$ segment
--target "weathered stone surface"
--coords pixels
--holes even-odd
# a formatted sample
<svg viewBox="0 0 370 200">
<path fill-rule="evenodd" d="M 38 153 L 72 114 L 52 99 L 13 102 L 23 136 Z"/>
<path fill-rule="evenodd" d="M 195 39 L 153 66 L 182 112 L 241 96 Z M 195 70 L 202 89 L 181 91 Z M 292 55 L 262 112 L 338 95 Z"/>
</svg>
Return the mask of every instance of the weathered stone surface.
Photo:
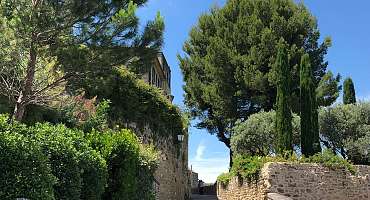
<svg viewBox="0 0 370 200">
<path fill-rule="evenodd" d="M 137 129 L 135 124 L 130 124 L 129 127 L 135 129 L 141 141 L 146 144 L 150 144 L 155 145 L 156 149 L 160 152 L 159 165 L 157 171 L 156 169 L 155 178 L 157 183 L 155 184 L 156 192 L 156 200 L 186 200 L 190 199 L 190 173 L 188 169 L 188 136 L 185 136 L 184 141 L 176 144 L 177 139 L 172 137 L 166 137 L 168 138 L 154 136 L 155 132 L 154 134 L 147 125 L 144 129 Z"/>
<path fill-rule="evenodd" d="M 315 164 L 300 164 L 278 163 L 267 163 L 262 170 L 259 179 L 253 183 L 248 183 L 244 182 L 241 186 L 236 178 L 230 181 L 229 185 L 225 187 L 220 184 L 217 187 L 217 193 L 220 200 L 263 200 L 268 199 L 268 193 L 274 193 L 286 196 L 294 200 L 368 200 L 370 196 L 370 166 L 357 166 L 357 174 L 353 175 L 344 169 L 337 169 L 335 170 Z"/>
<path fill-rule="evenodd" d="M 267 199 L 270 200 L 293 200 L 289 197 L 285 196 L 275 193 L 268 193 L 267 195 Z"/>
</svg>

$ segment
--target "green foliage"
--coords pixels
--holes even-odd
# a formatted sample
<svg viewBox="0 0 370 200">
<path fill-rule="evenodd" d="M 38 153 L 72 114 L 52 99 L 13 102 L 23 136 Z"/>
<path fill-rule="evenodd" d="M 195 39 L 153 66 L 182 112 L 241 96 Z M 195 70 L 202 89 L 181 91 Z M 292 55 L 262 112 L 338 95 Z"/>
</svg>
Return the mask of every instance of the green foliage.
<svg viewBox="0 0 370 200">
<path fill-rule="evenodd" d="M 276 115 L 275 111 L 265 112 L 264 111 L 251 115 L 246 121 L 242 122 L 237 122 L 232 131 L 231 148 L 234 153 L 239 154 L 254 156 L 263 156 L 272 155 L 277 153 L 277 144 L 276 137 L 277 139 L 277 134 L 275 126 L 276 122 Z M 300 144 L 300 118 L 297 114 L 293 114 L 292 126 L 293 130 L 293 145 L 295 150 L 298 152 Z"/>
<path fill-rule="evenodd" d="M 302 56 L 300 70 L 300 89 L 301 123 L 301 144 L 302 154 L 306 156 L 311 156 L 321 151 L 318 122 L 318 115 L 316 99 L 316 89 L 314 81 L 313 68 L 311 67 L 309 55 L 306 54 Z"/>
<path fill-rule="evenodd" d="M 0 177 L 1 175 L 0 184 L 0 199 L 9 200 L 13 200 L 17 198 L 55 200 L 54 195 L 53 187 L 57 179 L 54 177 L 50 168 L 48 157 L 42 151 L 39 145 L 26 137 L 15 132 L 1 131 L 0 136 Z M 1 117 L 2 125 L 5 117 Z"/>
<path fill-rule="evenodd" d="M 58 179 L 58 181 L 54 188 L 55 194 L 56 199 L 65 199 L 78 200 L 80 196 L 82 187 L 81 183 L 82 181 L 80 168 L 78 164 L 78 154 L 77 150 L 73 147 L 73 141 L 69 138 L 65 137 L 63 128 L 62 126 L 56 127 L 38 124 L 30 132 L 34 134 L 35 139 L 38 143 L 42 143 L 42 147 L 45 153 L 49 155 L 52 172 Z"/>
<path fill-rule="evenodd" d="M 333 169 L 343 168 L 347 169 L 350 173 L 355 174 L 356 172 L 355 168 L 354 167 L 351 163 L 344 159 L 334 154 L 332 151 L 328 150 L 324 150 L 323 153 L 319 153 L 307 158 L 302 158 L 300 161 L 300 162 L 305 163 L 316 163 L 321 164 L 326 167 Z"/>
<path fill-rule="evenodd" d="M 356 96 L 354 84 L 351 78 L 346 78 L 344 82 L 343 101 L 344 104 L 355 104 L 356 102 Z"/>
<path fill-rule="evenodd" d="M 279 45 L 275 66 L 277 81 L 277 87 L 276 110 L 276 129 L 278 141 L 277 149 L 279 154 L 285 151 L 293 151 L 292 126 L 292 113 L 290 104 L 291 102 L 291 88 L 290 69 L 288 63 L 288 56 L 286 51 L 283 39 L 281 39 Z"/>
<path fill-rule="evenodd" d="M 328 150 L 326 150 L 321 153 L 318 153 L 312 156 L 307 158 L 303 157 L 299 158 L 296 154 L 288 151 L 286 155 L 278 156 L 273 156 L 262 157 L 258 156 L 236 155 L 234 158 L 234 163 L 229 173 L 220 175 L 217 181 L 227 184 L 231 178 L 237 176 L 249 181 L 250 182 L 258 179 L 262 168 L 266 163 L 271 162 L 279 162 L 299 164 L 302 163 L 313 163 L 320 164 L 331 169 L 339 169 L 343 168 L 352 174 L 357 173 L 354 167 L 351 163 Z"/>
<path fill-rule="evenodd" d="M 232 175 L 231 173 L 223 173 L 217 177 L 217 182 L 218 182 L 224 185 L 228 185 L 228 184 L 233 176 Z"/>
<path fill-rule="evenodd" d="M 339 83 L 342 77 L 338 74 L 335 78 L 331 71 L 328 71 L 322 78 L 319 83 L 319 84 L 316 89 L 316 93 L 317 103 L 318 105 L 326 107 L 331 105 L 339 96 L 342 87 Z"/>
<path fill-rule="evenodd" d="M 125 199 L 130 200 L 149 199 L 153 199 L 154 197 L 152 186 L 154 178 L 153 175 L 157 165 L 157 160 L 155 152 L 152 147 L 148 149 L 141 147 L 138 139 L 132 131 L 122 130 L 119 132 L 108 131 L 103 133 L 95 132 L 91 133 L 87 136 L 92 147 L 97 150 L 103 155 L 107 162 L 108 168 L 108 185 L 102 199 Z"/>
<path fill-rule="evenodd" d="M 365 136 L 357 138 L 351 138 L 345 141 L 345 146 L 349 159 L 353 161 L 353 162 L 357 164 L 370 165 L 370 133 L 369 135 L 370 130 L 370 126 L 368 126 L 366 131 L 367 131 Z"/>
<path fill-rule="evenodd" d="M 299 64 L 302 54 L 309 53 L 311 60 L 311 64 L 314 68 L 316 86 L 326 73 L 327 63 L 324 58 L 331 43 L 330 39 L 325 39 L 323 43 L 319 43 L 320 33 L 318 29 L 316 20 L 302 4 L 296 5 L 293 0 L 229 0 L 223 8 L 215 8 L 200 17 L 198 23 L 191 31 L 188 39 L 183 46 L 185 56 L 179 57 L 180 66 L 184 75 L 185 87 L 184 85 L 186 105 L 190 108 L 192 116 L 200 119 L 199 127 L 208 129 L 210 133 L 214 134 L 229 147 L 230 132 L 227 130 L 234 125 L 237 120 L 245 120 L 252 114 L 263 110 L 268 111 L 274 108 L 276 96 L 276 77 L 273 68 L 276 58 L 279 40 L 283 38 L 287 44 L 286 49 L 289 56 L 287 63 L 290 70 L 286 75 L 292 77 L 292 108 L 294 112 L 299 113 Z M 321 97 L 325 97 L 325 105 L 333 103 L 336 99 L 338 92 L 336 88 L 331 85 L 337 85 L 338 79 L 328 79 L 321 83 L 322 92 Z"/>
<path fill-rule="evenodd" d="M 138 187 L 140 191 L 139 192 L 138 198 L 141 199 L 154 200 L 155 198 L 155 194 L 152 187 L 155 180 L 154 174 L 159 164 L 159 158 L 158 153 L 153 146 L 145 146 L 141 145 L 139 155 L 140 162 L 139 166 L 138 179 Z"/>
<path fill-rule="evenodd" d="M 158 14 L 154 20 L 147 22 L 141 30 L 139 20 L 136 14 L 137 8 L 144 6 L 147 0 L 120 0 L 108 1 L 94 0 L 47 1 L 5 0 L 0 2 L 0 50 L 0 73 L 2 77 L 0 94 L 6 96 L 16 108 L 15 119 L 22 120 L 26 106 L 35 104 L 40 105 L 54 101 L 61 93 L 65 92 L 65 82 L 73 83 L 87 79 L 94 80 L 102 74 L 108 74 L 116 67 L 120 65 L 126 65 L 138 71 L 148 65 L 156 55 L 163 43 L 164 19 Z M 23 103 L 15 104 L 19 98 Z"/>
<path fill-rule="evenodd" d="M 128 130 L 115 131 L 107 129 L 104 133 L 95 130 L 88 134 L 78 130 L 68 129 L 63 125 L 37 124 L 33 126 L 28 126 L 16 122 L 8 124 L 8 116 L 0 115 L 0 146 L 1 152 L 0 156 L 3 181 L 0 181 L 4 189 L 0 191 L 0 196 L 6 199 L 20 197 L 36 199 L 84 199 L 89 200 L 112 199 L 125 199 L 129 200 L 154 199 L 153 183 L 154 179 L 154 173 L 158 165 L 158 155 L 153 146 L 142 146 L 134 133 Z"/>
<path fill-rule="evenodd" d="M 356 164 L 369 164 L 369 150 L 368 139 L 370 135 L 370 103 L 363 103 L 343 105 L 338 105 L 334 107 L 324 108 L 320 110 L 319 125 L 320 123 L 320 132 L 322 136 L 322 141 L 325 146 L 334 152 L 340 154 L 342 156 L 351 160 Z"/>
<path fill-rule="evenodd" d="M 122 67 L 110 75 L 110 76 L 95 82 L 88 82 L 82 87 L 87 89 L 85 94 L 89 97 L 95 97 L 108 99 L 111 101 L 108 116 L 109 125 L 117 125 L 124 127 L 127 123 L 131 123 L 133 122 L 142 127 L 148 124 L 158 137 L 166 137 L 170 135 L 176 136 L 178 134 L 183 132 L 183 119 L 180 110 L 167 99 L 163 94 L 161 90 L 156 87 L 149 85 L 135 75 L 126 68 Z"/>
<path fill-rule="evenodd" d="M 108 100 L 104 100 L 100 102 L 99 102 L 97 106 L 96 105 L 96 110 L 94 114 L 88 118 L 85 122 L 80 125 L 82 130 L 85 132 L 90 132 L 93 130 L 103 131 L 107 129 L 108 123 L 108 114 L 110 106 L 110 101 Z"/>
<path fill-rule="evenodd" d="M 107 168 L 104 159 L 95 151 L 87 145 L 87 142 L 84 138 L 83 132 L 69 129 L 62 125 L 54 126 L 47 124 L 36 124 L 31 130 L 31 137 L 38 142 L 49 156 L 53 173 L 58 179 L 58 181 L 55 187 L 55 195 L 57 199 L 100 199 L 100 197 L 104 191 L 107 174 Z"/>
</svg>

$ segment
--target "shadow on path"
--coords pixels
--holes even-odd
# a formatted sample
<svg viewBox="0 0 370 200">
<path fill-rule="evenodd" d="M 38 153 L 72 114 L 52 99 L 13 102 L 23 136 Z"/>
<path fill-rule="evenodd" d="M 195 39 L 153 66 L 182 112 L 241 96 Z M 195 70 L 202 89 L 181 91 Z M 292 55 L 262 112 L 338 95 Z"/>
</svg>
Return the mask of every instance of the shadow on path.
<svg viewBox="0 0 370 200">
<path fill-rule="evenodd" d="M 192 195 L 191 199 L 194 200 L 218 200 L 217 196 L 213 195 Z"/>
</svg>

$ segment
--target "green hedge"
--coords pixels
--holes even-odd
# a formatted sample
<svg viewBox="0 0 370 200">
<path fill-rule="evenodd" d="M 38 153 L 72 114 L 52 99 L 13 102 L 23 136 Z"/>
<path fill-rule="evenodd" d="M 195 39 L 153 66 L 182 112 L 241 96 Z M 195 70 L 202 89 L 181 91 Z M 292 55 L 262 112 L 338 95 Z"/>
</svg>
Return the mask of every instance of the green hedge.
<svg viewBox="0 0 370 200">
<path fill-rule="evenodd" d="M 22 197 L 33 199 L 78 199 L 95 200 L 102 199 L 121 199 L 130 200 L 153 199 L 153 176 L 157 163 L 156 153 L 153 148 L 143 147 L 133 132 L 126 130 L 122 130 L 118 132 L 110 130 L 105 132 L 94 132 L 88 134 L 78 130 L 68 129 L 63 125 L 37 124 L 33 126 L 27 126 L 18 123 L 8 124 L 6 116 L 0 115 L 0 178 L 0 199 L 11 199 Z"/>
<path fill-rule="evenodd" d="M 108 131 L 103 133 L 95 132 L 89 134 L 88 136 L 91 146 L 102 154 L 107 161 L 109 171 L 108 186 L 103 199 L 109 200 L 112 199 L 138 200 L 145 199 L 147 200 L 154 199 L 152 188 L 153 180 L 154 180 L 153 176 L 157 163 L 156 154 L 154 150 L 145 147 L 140 144 L 138 139 L 133 132 L 126 130 L 122 130 L 119 132 Z"/>
<path fill-rule="evenodd" d="M 2 132 L 0 136 L 0 199 L 7 200 L 13 200 L 17 198 L 21 198 L 26 197 L 30 199 L 42 199 L 49 200 L 54 199 L 54 194 L 53 185 L 55 184 L 56 180 L 52 173 L 48 160 L 47 155 L 45 155 L 39 145 L 26 137 L 16 133 Z"/>
</svg>

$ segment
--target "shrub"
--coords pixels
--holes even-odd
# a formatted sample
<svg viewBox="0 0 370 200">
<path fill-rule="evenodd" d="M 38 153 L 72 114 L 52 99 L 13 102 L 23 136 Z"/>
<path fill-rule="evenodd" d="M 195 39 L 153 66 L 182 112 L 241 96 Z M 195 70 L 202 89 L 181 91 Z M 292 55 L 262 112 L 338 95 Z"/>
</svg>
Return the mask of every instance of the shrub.
<svg viewBox="0 0 370 200">
<path fill-rule="evenodd" d="M 62 125 L 53 126 L 49 124 L 36 124 L 32 130 L 33 134 L 32 137 L 41 144 L 45 151 L 50 157 L 53 174 L 58 177 L 58 182 L 55 188 L 56 197 L 59 199 L 100 199 L 104 191 L 107 178 L 107 167 L 105 161 L 100 154 L 88 146 L 87 140 L 84 137 L 83 132 L 76 130 L 69 129 Z"/>
<path fill-rule="evenodd" d="M 217 182 L 221 183 L 223 185 L 228 185 L 232 177 L 233 177 L 231 173 L 222 173 L 221 175 L 217 177 Z"/>
<path fill-rule="evenodd" d="M 246 121 L 242 122 L 237 122 L 232 131 L 231 144 L 231 148 L 236 154 L 240 154 L 254 156 L 262 156 L 271 155 L 276 153 L 276 140 L 277 136 L 275 128 L 275 111 L 268 112 L 262 112 L 255 114 L 251 115 Z M 293 129 L 293 143 L 296 150 L 300 143 L 300 119 L 298 115 L 293 115 L 292 125 Z"/>
<path fill-rule="evenodd" d="M 138 199 L 153 200 L 155 199 L 155 195 L 153 189 L 153 184 L 155 180 L 154 174 L 158 166 L 159 162 L 158 152 L 155 150 L 153 146 L 148 146 L 140 145 L 139 160 L 138 184 L 138 189 L 139 187 L 141 191 L 138 194 Z"/>
<path fill-rule="evenodd" d="M 82 183 L 81 200 L 100 200 L 105 190 L 105 185 L 106 187 L 108 173 L 107 168 L 106 162 L 98 152 L 92 149 L 86 148 L 86 150 L 81 152 L 79 156 L 79 164 L 83 171 L 81 176 L 83 181 Z"/>
<path fill-rule="evenodd" d="M 58 179 L 57 183 L 54 187 L 55 195 L 56 199 L 67 199 L 76 200 L 80 199 L 82 184 L 81 169 L 79 165 L 78 153 L 71 138 L 67 137 L 67 133 L 64 132 L 68 130 L 61 125 L 57 126 L 53 126 L 46 124 L 37 124 L 30 132 L 32 133 L 31 137 L 38 143 L 40 144 L 43 149 L 44 153 L 49 156 L 52 172 Z"/>
<path fill-rule="evenodd" d="M 8 116 L 0 115 L 0 145 L 1 155 L 0 172 L 4 181 L 0 183 L 4 186 L 0 192 L 1 199 L 7 199 L 7 195 L 13 199 L 17 197 L 24 197 L 34 199 L 67 199 L 78 199 L 95 200 L 102 199 L 149 200 L 154 199 L 153 185 L 154 179 L 154 173 L 158 164 L 157 154 L 153 147 L 148 147 L 141 144 L 133 132 L 126 130 L 117 131 L 109 130 L 103 133 L 97 131 L 87 134 L 80 131 L 67 128 L 63 125 L 37 124 L 31 128 L 19 123 L 7 124 Z M 8 187 L 4 187 L 8 182 L 11 183 Z"/>
<path fill-rule="evenodd" d="M 54 199 L 53 185 L 55 184 L 56 179 L 52 174 L 48 161 L 48 157 L 43 153 L 39 145 L 23 136 L 14 132 L 5 132 L 1 131 L 0 136 L 0 193 L 0 199 L 7 200 L 13 200 L 17 198 L 40 199 L 50 200 Z M 0 118 L 4 120 L 4 117 Z"/>
<path fill-rule="evenodd" d="M 332 169 L 343 168 L 347 169 L 347 170 L 353 174 L 355 173 L 355 170 L 352 164 L 348 161 L 336 155 L 332 152 L 329 150 L 325 150 L 321 153 L 319 153 L 307 158 L 303 158 L 299 161 L 305 163 L 317 163 Z"/>
<path fill-rule="evenodd" d="M 103 133 L 95 132 L 90 133 L 87 137 L 89 140 L 92 147 L 97 150 L 103 155 L 107 162 L 108 168 L 108 182 L 103 199 L 120 199 L 131 200 L 150 199 L 154 198 L 152 189 L 153 181 L 153 175 L 157 164 L 156 161 L 157 159 L 154 150 L 150 148 L 143 151 L 140 142 L 133 132 L 124 129 L 118 132 L 108 131 Z"/>
<path fill-rule="evenodd" d="M 342 157 L 350 159 L 356 164 L 370 164 L 368 157 L 369 142 L 366 138 L 370 138 L 370 103 L 357 103 L 359 104 L 338 105 L 334 107 L 320 109 L 319 121 L 323 144 L 334 152 L 341 154 Z"/>
</svg>

